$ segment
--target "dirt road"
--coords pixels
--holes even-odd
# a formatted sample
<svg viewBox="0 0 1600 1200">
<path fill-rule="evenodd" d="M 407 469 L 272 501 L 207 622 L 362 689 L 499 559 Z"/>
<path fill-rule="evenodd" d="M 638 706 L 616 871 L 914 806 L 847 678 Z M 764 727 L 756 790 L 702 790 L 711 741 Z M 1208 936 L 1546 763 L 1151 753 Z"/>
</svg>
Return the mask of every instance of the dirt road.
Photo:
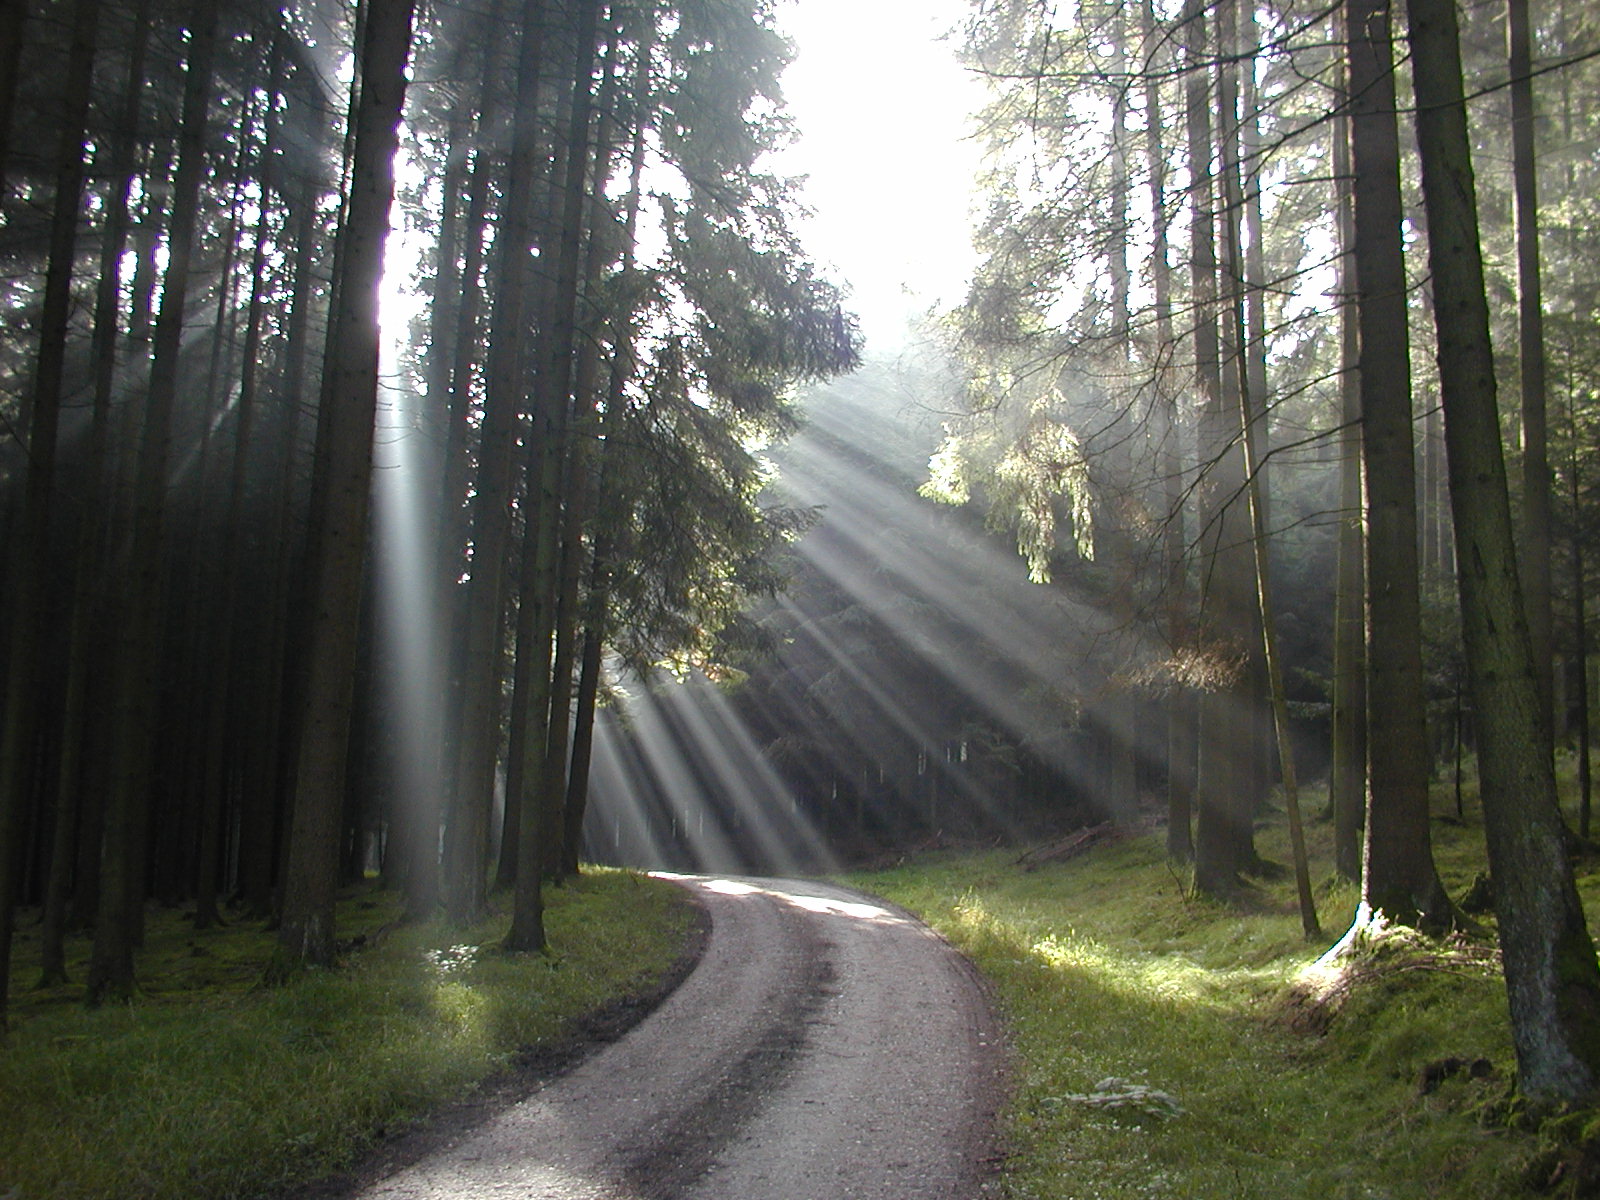
<svg viewBox="0 0 1600 1200">
<path fill-rule="evenodd" d="M 713 926 L 703 958 L 682 985 L 633 1031 L 451 1145 L 358 1193 L 365 1200 L 471 1200 L 506 1197 L 555 1200 L 977 1200 L 994 1187 L 993 1111 L 1001 1090 L 999 1032 L 974 973 L 945 943 L 908 916 L 846 889 L 798 881 L 682 878 L 708 910 Z"/>
</svg>

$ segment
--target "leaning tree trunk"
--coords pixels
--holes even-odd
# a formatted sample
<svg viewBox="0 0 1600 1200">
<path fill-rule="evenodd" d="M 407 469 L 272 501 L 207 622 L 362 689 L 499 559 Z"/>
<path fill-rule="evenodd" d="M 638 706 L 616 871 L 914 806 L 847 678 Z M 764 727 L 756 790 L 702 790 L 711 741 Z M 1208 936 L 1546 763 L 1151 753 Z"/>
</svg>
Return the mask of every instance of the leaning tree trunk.
<svg viewBox="0 0 1600 1200">
<path fill-rule="evenodd" d="M 358 111 L 349 201 L 339 239 L 345 244 L 336 305 L 331 315 L 325 370 L 333 376 L 325 398 L 333 408 L 318 433 L 326 433 L 325 480 L 319 525 L 312 529 L 313 584 L 304 726 L 299 739 L 279 944 L 281 962 L 329 965 L 334 958 L 334 916 L 339 864 L 339 839 L 357 650 L 379 363 L 378 289 L 394 188 L 394 160 L 406 85 L 414 0 L 369 0 L 361 49 L 361 103 Z"/>
<path fill-rule="evenodd" d="M 1486 836 L 1521 1090 L 1540 1102 L 1593 1104 L 1600 1081 L 1600 969 L 1565 851 L 1565 832 L 1556 799 L 1549 725 L 1544 715 L 1519 581 L 1498 416 L 1496 386 L 1462 78 L 1456 11 L 1452 0 L 1408 0 L 1409 38 L 1416 82 L 1417 126 L 1435 303 L 1440 376 L 1464 638 L 1474 707 Z"/>
</svg>

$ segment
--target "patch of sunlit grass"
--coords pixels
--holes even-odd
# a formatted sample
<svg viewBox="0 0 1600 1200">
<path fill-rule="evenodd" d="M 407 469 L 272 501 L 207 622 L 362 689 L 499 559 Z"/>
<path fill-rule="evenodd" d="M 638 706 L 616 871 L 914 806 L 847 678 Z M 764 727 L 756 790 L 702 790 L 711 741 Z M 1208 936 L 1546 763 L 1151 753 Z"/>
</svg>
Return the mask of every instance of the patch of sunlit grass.
<svg viewBox="0 0 1600 1200">
<path fill-rule="evenodd" d="M 550 955 L 506 955 L 496 950 L 508 919 L 503 915 L 466 930 L 430 924 L 393 929 L 339 970 L 307 973 L 278 989 L 256 987 L 273 939 L 252 926 L 203 934 L 212 971 L 186 971 L 197 936 L 175 913 L 154 916 L 140 969 L 144 998 L 130 1006 L 89 1011 L 54 996 L 20 1002 L 0 1060 L 0 1091 L 7 1114 L 0 1126 L 0 1194 L 32 1197 L 221 1197 L 265 1194 L 346 1166 L 361 1149 L 508 1064 L 517 1050 L 558 1040 L 578 1017 L 621 995 L 644 990 L 662 977 L 680 951 L 690 920 L 680 892 L 671 885 L 619 872 L 595 872 L 550 893 L 547 904 Z M 341 930 L 374 932 L 397 914 L 388 896 L 362 891 L 341 904 Z"/>
<path fill-rule="evenodd" d="M 1478 1111 L 1503 1091 L 1513 1068 L 1503 990 L 1489 945 L 1396 948 L 1391 959 L 1364 964 L 1338 1009 L 1309 1022 L 1294 1002 L 1303 973 L 1346 928 L 1358 899 L 1354 887 L 1332 880 L 1329 828 L 1314 822 L 1309 830 L 1324 942 L 1303 938 L 1291 880 L 1252 883 L 1236 905 L 1193 897 L 1185 873 L 1168 866 L 1159 832 L 1105 844 L 1072 860 L 1025 872 L 1011 852 L 935 856 L 892 871 L 856 876 L 852 882 L 918 912 L 968 955 L 994 984 L 1015 1053 L 1015 1092 L 1005 1120 L 1011 1149 L 1004 1189 L 1015 1200 L 1125 1200 L 1160 1197 L 1258 1197 L 1262 1200 L 1412 1200 L 1520 1195 L 1530 1140 L 1485 1126 Z M 1456 894 L 1483 868 L 1481 825 L 1469 803 L 1466 821 L 1455 822 L 1453 790 L 1436 797 L 1435 837 L 1442 876 Z M 1492 1079 L 1447 1070 L 1424 1091 L 1418 1080 L 1451 1059 L 1492 1063 Z M 1258 846 L 1268 859 L 1287 861 L 1287 836 L 1271 819 L 1259 829 Z"/>
</svg>

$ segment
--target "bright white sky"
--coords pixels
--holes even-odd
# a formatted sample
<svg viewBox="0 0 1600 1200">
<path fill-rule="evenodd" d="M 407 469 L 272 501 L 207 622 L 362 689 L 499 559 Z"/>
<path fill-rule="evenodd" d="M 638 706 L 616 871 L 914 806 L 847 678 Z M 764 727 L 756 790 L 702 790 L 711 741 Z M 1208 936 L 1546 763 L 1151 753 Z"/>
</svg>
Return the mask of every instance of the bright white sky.
<svg viewBox="0 0 1600 1200">
<path fill-rule="evenodd" d="M 970 112 L 981 103 L 981 88 L 954 60 L 955 39 L 940 39 L 957 26 L 968 6 L 963 0 L 779 0 L 778 24 L 797 44 L 798 57 L 784 77 L 785 97 L 802 136 L 799 144 L 784 153 L 780 170 L 810 177 L 803 195 L 815 214 L 802 231 L 808 250 L 852 288 L 853 308 L 861 318 L 870 353 L 892 351 L 904 337 L 907 319 L 936 303 L 951 304 L 961 299 L 972 266 L 970 192 L 979 153 L 967 138 Z"/>
</svg>

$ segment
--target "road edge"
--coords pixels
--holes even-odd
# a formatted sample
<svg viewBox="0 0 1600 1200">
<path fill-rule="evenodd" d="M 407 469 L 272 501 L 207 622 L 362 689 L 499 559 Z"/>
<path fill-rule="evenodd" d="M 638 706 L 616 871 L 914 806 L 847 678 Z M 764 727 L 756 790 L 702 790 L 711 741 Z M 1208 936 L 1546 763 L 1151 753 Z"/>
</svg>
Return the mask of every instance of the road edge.
<svg viewBox="0 0 1600 1200">
<path fill-rule="evenodd" d="M 270 1194 L 273 1200 L 346 1200 L 381 1180 L 458 1141 L 499 1114 L 575 1068 L 604 1047 L 619 1040 L 649 1016 L 691 975 L 703 956 L 711 934 L 711 913 L 689 887 L 678 887 L 691 920 L 682 947 L 669 969 L 647 988 L 618 995 L 597 1008 L 574 1018 L 562 1035 L 549 1042 L 517 1050 L 510 1065 L 483 1079 L 461 1098 L 433 1110 L 375 1141 L 349 1169 Z"/>
</svg>

